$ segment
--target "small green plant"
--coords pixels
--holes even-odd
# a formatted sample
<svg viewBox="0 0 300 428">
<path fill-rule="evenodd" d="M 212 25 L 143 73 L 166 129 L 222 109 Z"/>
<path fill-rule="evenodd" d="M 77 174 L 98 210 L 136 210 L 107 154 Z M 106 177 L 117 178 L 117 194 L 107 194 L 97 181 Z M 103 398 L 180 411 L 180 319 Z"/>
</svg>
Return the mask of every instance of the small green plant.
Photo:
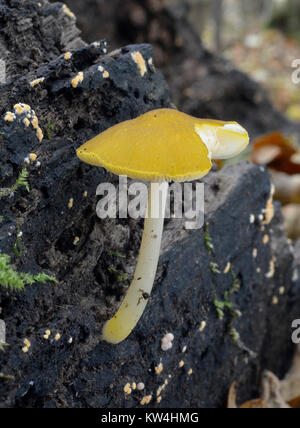
<svg viewBox="0 0 300 428">
<path fill-rule="evenodd" d="M 51 120 L 48 120 L 46 131 L 47 136 L 48 140 L 51 140 L 52 134 L 52 132 L 55 132 L 55 127 Z"/>
<path fill-rule="evenodd" d="M 22 272 L 17 272 L 14 268 L 10 263 L 10 257 L 6 254 L 0 253 L 0 285 L 6 288 L 16 291 L 22 291 L 26 285 L 31 285 L 38 282 L 42 283 L 46 283 L 47 281 L 52 282 L 57 284 L 58 282 L 55 278 L 44 273 L 40 273 L 36 275 Z"/>
<path fill-rule="evenodd" d="M 113 256 L 121 258 L 126 258 L 126 256 L 118 252 L 110 251 L 109 254 L 111 256 Z"/>
<path fill-rule="evenodd" d="M 211 236 L 210 237 L 209 231 L 209 227 L 210 226 L 206 225 L 205 230 L 205 234 L 204 238 L 205 240 L 205 244 L 208 251 L 211 256 L 213 255 L 214 247 Z"/>
<path fill-rule="evenodd" d="M 19 188 L 23 186 L 25 187 L 28 192 L 30 191 L 28 181 L 27 182 L 28 176 L 28 172 L 26 168 L 23 168 L 17 180 L 14 185 L 10 188 L 4 188 L 0 189 L 0 199 L 4 197 L 6 197 L 13 193 Z"/>
<path fill-rule="evenodd" d="M 220 268 L 219 268 L 218 264 L 214 262 L 210 262 L 210 268 L 213 273 L 217 274 L 221 274 Z"/>
<path fill-rule="evenodd" d="M 108 270 L 109 272 L 114 274 L 118 282 L 124 282 L 128 280 L 129 276 L 128 274 L 118 270 L 113 267 L 109 267 Z"/>
</svg>

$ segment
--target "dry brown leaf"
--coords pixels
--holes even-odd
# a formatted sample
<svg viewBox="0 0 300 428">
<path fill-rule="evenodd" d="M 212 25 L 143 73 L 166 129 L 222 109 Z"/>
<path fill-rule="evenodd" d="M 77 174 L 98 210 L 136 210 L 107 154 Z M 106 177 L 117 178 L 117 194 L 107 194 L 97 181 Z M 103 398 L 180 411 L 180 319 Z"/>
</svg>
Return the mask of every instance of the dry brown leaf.
<svg viewBox="0 0 300 428">
<path fill-rule="evenodd" d="M 282 208 L 282 211 L 284 219 L 284 226 L 286 233 L 289 239 L 296 240 L 300 237 L 300 205 L 296 204 L 288 204 Z"/>
<path fill-rule="evenodd" d="M 231 385 L 228 396 L 227 408 L 230 409 L 235 409 L 239 408 L 237 404 L 237 394 L 238 384 L 239 383 L 235 382 Z M 250 408 L 253 409 L 258 408 L 256 409 L 264 408 L 268 408 L 266 402 L 262 399 L 255 399 L 257 400 L 252 400 L 248 401 L 241 406 L 239 407 L 242 409 Z"/>
<path fill-rule="evenodd" d="M 230 409 L 236 409 L 238 408 L 237 403 L 237 393 L 238 383 L 236 382 L 234 382 L 231 386 L 229 390 L 227 404 L 227 408 Z"/>
<path fill-rule="evenodd" d="M 257 400 L 252 400 L 245 403 L 239 408 L 243 409 L 268 409 L 267 403 L 262 399 L 255 399 Z"/>
<path fill-rule="evenodd" d="M 284 204 L 291 203 L 300 203 L 300 174 L 298 174 L 291 176 L 285 173 L 276 171 L 271 169 L 270 172 L 272 177 L 272 181 L 275 187 L 275 193 L 274 198 L 280 201 Z"/>
<path fill-rule="evenodd" d="M 263 374 L 262 383 L 262 396 L 263 400 L 267 403 L 267 408 L 271 409 L 274 408 L 291 408 L 286 402 L 282 396 L 281 391 L 281 382 L 273 373 L 269 371 L 265 371 Z"/>
<path fill-rule="evenodd" d="M 300 396 L 292 400 L 287 404 L 289 404 L 291 408 L 296 409 L 300 409 Z"/>
<path fill-rule="evenodd" d="M 252 154 L 251 161 L 260 165 L 266 165 L 273 169 L 286 173 L 290 175 L 296 174 L 300 174 L 299 152 L 283 134 L 279 132 L 273 132 L 255 140 L 252 147 Z"/>
<path fill-rule="evenodd" d="M 295 399 L 300 396 L 300 345 L 298 345 L 296 354 L 295 355 L 292 367 L 285 377 L 281 384 L 280 388 L 281 394 L 286 401 L 286 402 L 290 402 L 290 401 Z"/>
</svg>

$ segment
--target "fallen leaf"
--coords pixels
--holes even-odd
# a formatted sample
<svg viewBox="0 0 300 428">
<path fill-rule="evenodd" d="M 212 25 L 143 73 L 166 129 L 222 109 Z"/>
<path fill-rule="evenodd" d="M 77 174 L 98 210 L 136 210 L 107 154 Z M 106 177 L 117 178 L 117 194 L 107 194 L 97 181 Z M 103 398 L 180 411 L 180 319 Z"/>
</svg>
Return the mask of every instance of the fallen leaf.
<svg viewBox="0 0 300 428">
<path fill-rule="evenodd" d="M 288 373 L 286 375 L 283 381 L 281 381 L 281 394 L 286 401 L 289 402 L 292 400 L 297 400 L 296 397 L 300 397 L 300 345 L 298 345 L 296 354 L 295 355 L 292 366 Z"/>
<path fill-rule="evenodd" d="M 296 174 L 300 174 L 300 164 L 299 160 L 300 154 L 299 150 L 295 148 L 291 141 L 280 132 L 273 132 L 263 136 L 254 141 L 252 148 L 252 153 L 251 160 L 255 163 L 261 165 L 266 165 L 271 168 L 291 175 Z"/>
<path fill-rule="evenodd" d="M 236 409 L 238 408 L 237 403 L 237 395 L 238 383 L 236 382 L 234 382 L 231 386 L 229 390 L 227 404 L 227 408 L 230 409 Z"/>
<path fill-rule="evenodd" d="M 287 404 L 289 404 L 291 408 L 296 409 L 300 409 L 300 396 L 292 400 Z"/>
<path fill-rule="evenodd" d="M 300 203 L 300 174 L 290 175 L 270 169 L 272 181 L 275 187 L 275 191 L 274 198 L 278 200 L 284 204 L 295 203 L 297 204 Z"/>
<path fill-rule="evenodd" d="M 282 211 L 284 219 L 284 227 L 286 234 L 287 235 L 289 239 L 296 240 L 300 237 L 300 205 L 296 204 L 288 204 L 288 205 L 283 206 Z"/>
<path fill-rule="evenodd" d="M 243 409 L 267 409 L 268 407 L 267 403 L 262 399 L 255 399 L 257 400 L 252 400 L 245 403 L 239 408 Z"/>
<path fill-rule="evenodd" d="M 272 372 L 268 371 L 264 371 L 262 379 L 262 398 L 266 403 L 268 409 L 277 408 L 291 408 L 286 402 L 282 396 L 281 389 L 281 382 Z"/>
<path fill-rule="evenodd" d="M 229 391 L 227 404 L 227 408 L 230 409 L 235 409 L 239 408 L 243 409 L 250 408 L 254 409 L 255 408 L 268 408 L 266 402 L 262 399 L 257 399 L 248 401 L 239 407 L 238 408 L 237 401 L 237 395 L 238 383 L 234 382 L 231 386 Z"/>
</svg>

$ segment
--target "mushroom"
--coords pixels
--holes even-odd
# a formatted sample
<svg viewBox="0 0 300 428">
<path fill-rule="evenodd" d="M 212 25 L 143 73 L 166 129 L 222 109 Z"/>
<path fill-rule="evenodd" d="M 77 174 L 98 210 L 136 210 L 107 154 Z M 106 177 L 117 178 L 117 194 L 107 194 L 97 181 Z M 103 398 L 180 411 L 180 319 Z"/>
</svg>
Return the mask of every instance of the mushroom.
<svg viewBox="0 0 300 428">
<path fill-rule="evenodd" d="M 168 192 L 168 182 L 172 181 L 181 182 L 199 179 L 206 175 L 212 167 L 212 159 L 223 159 L 235 156 L 245 149 L 249 142 L 248 132 L 237 123 L 198 119 L 173 109 L 157 109 L 144 114 L 138 118 L 120 123 L 108 129 L 81 146 L 77 151 L 77 156 L 83 161 L 89 164 L 104 168 L 118 175 L 126 175 L 135 179 L 150 181 L 147 211 L 139 256 L 133 280 L 124 299 L 115 315 L 103 326 L 102 339 L 110 343 L 116 344 L 126 339 L 135 327 L 143 313 L 149 299 L 156 273 L 160 250 L 164 221 L 164 214 Z"/>
</svg>

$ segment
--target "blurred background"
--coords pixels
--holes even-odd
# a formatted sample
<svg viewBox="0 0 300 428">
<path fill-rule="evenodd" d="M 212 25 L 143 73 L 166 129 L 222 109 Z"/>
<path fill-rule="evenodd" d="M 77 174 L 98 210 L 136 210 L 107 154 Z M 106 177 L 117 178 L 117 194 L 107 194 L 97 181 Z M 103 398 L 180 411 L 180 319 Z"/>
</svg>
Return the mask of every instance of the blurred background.
<svg viewBox="0 0 300 428">
<path fill-rule="evenodd" d="M 275 198 L 282 203 L 286 230 L 289 237 L 294 240 L 300 238 L 300 0 L 69 0 L 65 1 L 78 18 L 78 25 L 83 34 L 83 39 L 89 42 L 105 38 L 108 42 L 110 51 L 131 43 L 149 43 L 153 44 L 155 65 L 163 72 L 170 87 L 172 101 L 181 110 L 198 117 L 212 117 L 225 120 L 237 120 L 249 129 L 253 143 L 248 152 L 242 156 L 269 169 L 276 188 Z M 298 77 L 299 83 L 291 78 L 294 72 Z M 298 71 L 294 68 L 298 58 Z M 247 73 L 249 78 L 236 70 Z"/>
</svg>

